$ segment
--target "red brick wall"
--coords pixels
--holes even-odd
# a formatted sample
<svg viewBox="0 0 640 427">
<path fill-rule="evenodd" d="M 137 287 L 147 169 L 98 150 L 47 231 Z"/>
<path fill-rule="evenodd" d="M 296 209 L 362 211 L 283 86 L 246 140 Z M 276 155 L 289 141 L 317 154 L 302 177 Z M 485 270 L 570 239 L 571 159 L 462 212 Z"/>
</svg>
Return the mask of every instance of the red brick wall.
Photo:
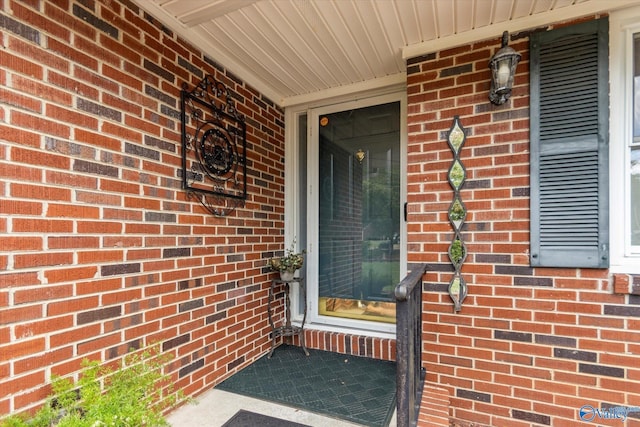
<svg viewBox="0 0 640 427">
<path fill-rule="evenodd" d="M 459 425 L 526 426 L 535 425 L 584 426 L 577 413 L 582 406 L 640 406 L 640 298 L 627 292 L 635 279 L 619 276 L 619 293 L 615 293 L 607 270 L 529 268 L 529 148 L 528 35 L 520 34 L 509 45 L 524 56 L 517 69 L 516 86 L 510 102 L 498 107 L 488 102 L 489 78 L 488 61 L 500 46 L 499 38 L 408 60 L 409 197 L 409 261 L 430 263 L 430 272 L 425 276 L 423 357 L 428 381 L 447 388 L 451 395 L 451 416 L 467 422 Z M 463 235 L 469 252 L 461 272 L 469 285 L 469 294 L 460 313 L 454 314 L 446 288 L 453 272 L 447 253 L 453 234 L 446 212 L 454 194 L 445 176 L 453 158 L 445 136 L 456 114 L 469 133 L 460 157 L 467 170 L 467 179 L 461 194 L 468 211 Z M 624 425 L 639 426 L 640 412 Z M 594 421 L 599 424 L 622 425 L 621 421 Z"/>
<path fill-rule="evenodd" d="M 51 374 L 66 375 L 77 371 L 83 358 L 111 360 L 124 354 L 128 348 L 160 342 L 163 349 L 177 356 L 170 370 L 177 385 L 191 394 L 199 393 L 269 349 L 266 298 L 271 275 L 265 267 L 267 257 L 283 249 L 283 193 L 284 118 L 282 109 L 165 28 L 128 1 L 5 1 L 0 1 L 0 261 L 0 414 L 24 410 L 38 404 L 48 393 Z M 192 87 L 209 73 L 233 90 L 236 105 L 247 121 L 248 193 L 247 204 L 226 218 L 214 217 L 185 195 L 180 183 L 180 88 L 184 81 Z"/>
<path fill-rule="evenodd" d="M 109 361 L 122 355 L 128 347 L 158 342 L 177 357 L 170 370 L 178 386 L 196 395 L 269 349 L 265 304 L 270 275 L 264 268 L 265 259 L 283 247 L 283 112 L 270 101 L 128 2 L 60 1 L 0 1 L 0 313 L 0 413 L 20 411 L 38 404 L 47 394 L 50 375 L 75 373 L 84 357 Z M 512 101 L 499 108 L 488 103 L 488 58 L 500 47 L 498 39 L 410 60 L 408 73 L 409 125 L 409 261 L 431 264 L 425 283 L 424 356 L 429 381 L 448 387 L 455 419 L 498 426 L 552 425 L 577 427 L 578 409 L 584 404 L 640 405 L 638 351 L 640 316 L 637 277 L 617 276 L 616 293 L 605 270 L 533 269 L 528 266 L 528 64 L 526 35 L 511 43 L 523 56 Z M 249 173 L 247 203 L 228 218 L 215 218 L 184 196 L 179 179 L 180 151 L 179 90 L 184 81 L 194 84 L 209 73 L 233 89 L 238 107 L 247 119 Z M 445 289 L 452 272 L 446 253 L 452 234 L 446 212 L 453 195 L 445 177 L 452 158 L 444 137 L 456 114 L 470 133 L 461 156 L 469 175 L 462 194 L 469 212 L 465 234 L 469 255 L 462 269 L 470 290 L 462 312 L 454 315 Z M 396 355 L 394 341 L 306 331 L 308 346 L 393 360 Z"/>
<path fill-rule="evenodd" d="M 315 329 L 305 329 L 305 342 L 307 347 L 317 349 L 339 353 L 373 358 L 378 359 L 395 361 L 396 355 L 396 344 L 395 339 L 371 337 L 334 332 L 323 331 Z M 295 341 L 296 345 L 299 342 Z"/>
</svg>

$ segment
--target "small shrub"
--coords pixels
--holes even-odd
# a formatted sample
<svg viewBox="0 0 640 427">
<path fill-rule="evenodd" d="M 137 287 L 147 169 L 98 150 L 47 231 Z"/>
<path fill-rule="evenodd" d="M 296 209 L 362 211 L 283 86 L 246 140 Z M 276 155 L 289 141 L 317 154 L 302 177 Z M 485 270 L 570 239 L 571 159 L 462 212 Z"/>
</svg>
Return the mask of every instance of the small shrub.
<svg viewBox="0 0 640 427">
<path fill-rule="evenodd" d="M 52 381 L 52 394 L 42 408 L 33 417 L 28 419 L 18 416 L 9 417 L 0 423 L 2 427 L 135 427 L 150 427 L 169 426 L 163 416 L 163 411 L 185 400 L 181 392 L 174 393 L 168 375 L 162 374 L 162 367 L 171 359 L 171 355 L 159 355 L 159 348 L 155 346 L 140 352 L 131 352 L 124 357 L 116 370 L 100 365 L 98 361 L 83 360 L 83 369 L 76 383 L 66 378 L 54 377 Z"/>
</svg>

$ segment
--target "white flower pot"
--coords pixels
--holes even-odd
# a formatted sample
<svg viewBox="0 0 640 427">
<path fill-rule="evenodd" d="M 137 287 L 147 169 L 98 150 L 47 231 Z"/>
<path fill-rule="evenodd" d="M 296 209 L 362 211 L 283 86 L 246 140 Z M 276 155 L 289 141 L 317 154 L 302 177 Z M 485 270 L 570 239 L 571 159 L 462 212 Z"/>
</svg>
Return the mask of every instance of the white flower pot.
<svg viewBox="0 0 640 427">
<path fill-rule="evenodd" d="M 290 281 L 294 279 L 295 271 L 291 272 L 289 271 L 280 271 L 280 276 L 281 280 L 286 281 Z"/>
</svg>

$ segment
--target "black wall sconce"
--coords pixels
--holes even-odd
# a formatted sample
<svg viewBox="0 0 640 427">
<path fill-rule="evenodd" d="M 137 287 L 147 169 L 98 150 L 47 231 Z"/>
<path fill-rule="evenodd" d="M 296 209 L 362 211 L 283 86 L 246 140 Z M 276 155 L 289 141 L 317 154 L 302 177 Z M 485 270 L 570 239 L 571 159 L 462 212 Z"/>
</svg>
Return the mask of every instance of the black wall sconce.
<svg viewBox="0 0 640 427">
<path fill-rule="evenodd" d="M 498 105 L 505 103 L 510 97 L 513 85 L 514 77 L 517 65 L 522 56 L 512 48 L 508 46 L 509 34 L 506 30 L 502 36 L 502 48 L 493 56 L 489 62 L 489 67 L 492 73 L 491 82 L 491 86 L 489 98 L 492 103 Z"/>
</svg>

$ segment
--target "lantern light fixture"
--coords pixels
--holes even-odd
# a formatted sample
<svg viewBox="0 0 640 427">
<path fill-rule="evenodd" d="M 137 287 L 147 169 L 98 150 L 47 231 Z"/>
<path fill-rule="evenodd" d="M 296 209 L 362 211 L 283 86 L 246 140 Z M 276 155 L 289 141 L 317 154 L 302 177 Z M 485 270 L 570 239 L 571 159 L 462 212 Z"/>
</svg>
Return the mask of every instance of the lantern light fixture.
<svg viewBox="0 0 640 427">
<path fill-rule="evenodd" d="M 489 67 L 491 71 L 491 87 L 489 97 L 490 101 L 496 105 L 500 105 L 506 102 L 510 97 L 513 85 L 514 77 L 517 65 L 522 56 L 512 48 L 508 46 L 509 34 L 506 30 L 502 36 L 502 44 L 501 49 L 496 52 L 489 62 Z"/>
</svg>

